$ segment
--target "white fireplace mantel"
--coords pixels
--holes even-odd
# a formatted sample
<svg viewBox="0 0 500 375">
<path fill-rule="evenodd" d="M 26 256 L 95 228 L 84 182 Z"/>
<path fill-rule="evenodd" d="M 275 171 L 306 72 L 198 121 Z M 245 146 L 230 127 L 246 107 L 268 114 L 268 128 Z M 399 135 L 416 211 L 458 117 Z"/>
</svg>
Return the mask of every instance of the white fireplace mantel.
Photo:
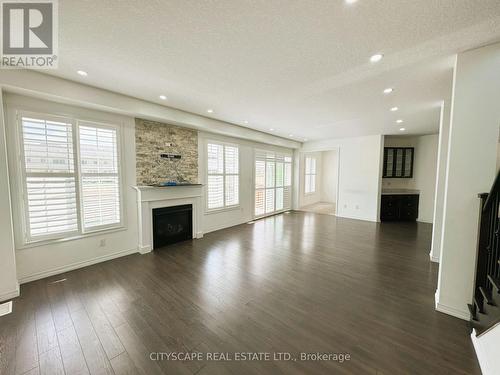
<svg viewBox="0 0 500 375">
<path fill-rule="evenodd" d="M 152 186 L 133 186 L 137 194 L 138 216 L 138 235 L 139 239 L 138 250 L 141 254 L 149 253 L 153 248 L 153 237 L 152 210 L 156 208 L 168 207 L 188 204 L 192 204 L 193 231 L 192 238 L 200 238 L 204 236 L 201 230 L 202 200 L 202 185 L 179 185 L 175 186 L 156 187 Z"/>
</svg>

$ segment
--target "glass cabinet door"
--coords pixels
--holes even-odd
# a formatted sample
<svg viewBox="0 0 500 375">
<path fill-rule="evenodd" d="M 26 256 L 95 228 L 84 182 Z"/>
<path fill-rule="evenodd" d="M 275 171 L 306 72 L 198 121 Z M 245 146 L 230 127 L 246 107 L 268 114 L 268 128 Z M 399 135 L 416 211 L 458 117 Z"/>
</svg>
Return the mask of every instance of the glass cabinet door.
<svg viewBox="0 0 500 375">
<path fill-rule="evenodd" d="M 394 177 L 402 177 L 403 175 L 403 149 L 395 149 L 396 159 L 396 164 L 395 173 Z"/>
<path fill-rule="evenodd" d="M 413 149 L 405 149 L 404 168 L 404 177 L 410 178 L 411 177 L 412 177 L 412 167 L 413 155 Z"/>
<path fill-rule="evenodd" d="M 389 148 L 387 149 L 386 150 L 386 175 L 387 177 L 391 177 L 393 176 L 394 156 L 394 149 Z"/>
</svg>

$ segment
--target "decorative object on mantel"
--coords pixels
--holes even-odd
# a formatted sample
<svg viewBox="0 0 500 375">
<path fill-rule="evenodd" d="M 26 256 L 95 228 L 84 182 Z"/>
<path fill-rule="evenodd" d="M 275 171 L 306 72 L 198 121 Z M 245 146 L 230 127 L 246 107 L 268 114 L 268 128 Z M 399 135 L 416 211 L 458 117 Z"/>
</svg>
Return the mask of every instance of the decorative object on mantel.
<svg viewBox="0 0 500 375">
<path fill-rule="evenodd" d="M 189 183 L 193 184 L 198 182 L 198 133 L 194 130 L 171 125 L 137 118 L 136 121 L 136 177 L 138 185 L 159 185 L 166 182 L 173 182 L 182 184 Z"/>
</svg>

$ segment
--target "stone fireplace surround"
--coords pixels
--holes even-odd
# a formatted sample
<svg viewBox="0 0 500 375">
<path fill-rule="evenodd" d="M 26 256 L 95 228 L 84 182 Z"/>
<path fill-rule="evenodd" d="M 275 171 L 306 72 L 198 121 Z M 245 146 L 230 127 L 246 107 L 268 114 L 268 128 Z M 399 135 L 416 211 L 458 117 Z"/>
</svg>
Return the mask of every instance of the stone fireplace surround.
<svg viewBox="0 0 500 375">
<path fill-rule="evenodd" d="M 201 226 L 202 210 L 203 212 L 202 201 L 202 184 L 195 184 L 193 185 L 157 187 L 149 186 L 134 186 L 137 195 L 138 215 L 138 236 L 139 240 L 138 247 L 138 251 L 142 254 L 150 252 L 153 248 L 153 235 L 152 210 L 156 208 L 169 207 L 188 204 L 192 204 L 192 217 L 193 221 L 192 225 L 193 231 L 192 235 L 193 239 L 203 237 Z"/>
</svg>

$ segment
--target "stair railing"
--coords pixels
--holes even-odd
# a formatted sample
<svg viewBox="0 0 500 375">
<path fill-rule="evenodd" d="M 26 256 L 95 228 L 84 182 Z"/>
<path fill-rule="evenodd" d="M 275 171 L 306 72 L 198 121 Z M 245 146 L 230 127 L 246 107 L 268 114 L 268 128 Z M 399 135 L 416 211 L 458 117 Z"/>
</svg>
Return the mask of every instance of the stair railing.
<svg viewBox="0 0 500 375">
<path fill-rule="evenodd" d="M 500 256 L 500 186 L 500 173 L 498 173 L 489 193 L 485 193 L 479 194 L 480 202 L 480 209 L 478 235 L 476 270 L 474 294 L 474 299 L 471 306 L 473 320 L 477 320 L 477 313 L 485 313 L 484 309 L 486 304 L 490 301 L 490 297 L 494 289 L 493 280 L 500 280 L 500 266 L 499 262 Z"/>
</svg>

